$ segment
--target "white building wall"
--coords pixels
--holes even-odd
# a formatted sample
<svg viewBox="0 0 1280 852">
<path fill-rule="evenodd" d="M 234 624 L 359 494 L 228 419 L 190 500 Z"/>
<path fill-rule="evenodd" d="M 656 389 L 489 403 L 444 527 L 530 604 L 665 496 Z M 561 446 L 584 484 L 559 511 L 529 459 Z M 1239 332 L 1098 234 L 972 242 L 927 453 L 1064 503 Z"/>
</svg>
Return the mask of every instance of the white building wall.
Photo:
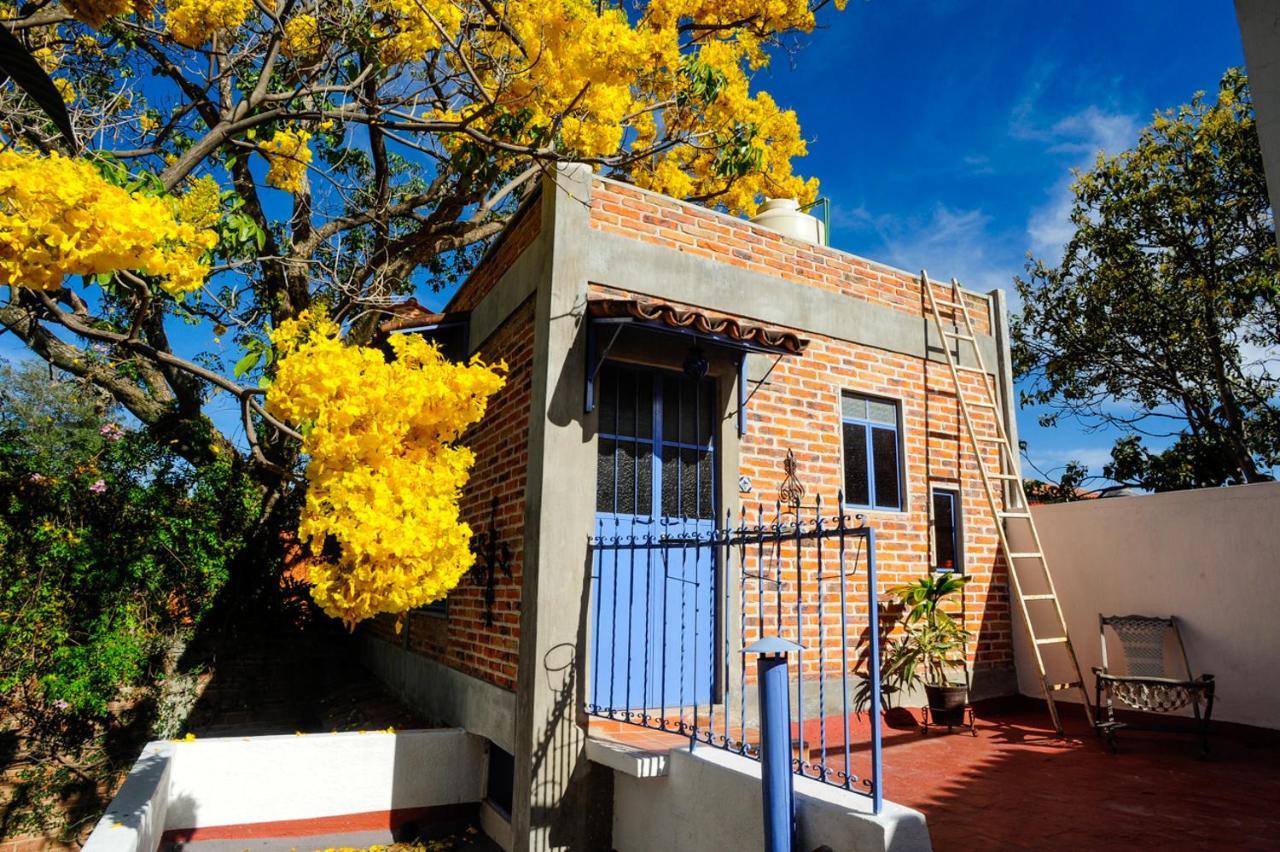
<svg viewBox="0 0 1280 852">
<path fill-rule="evenodd" d="M 1275 656 L 1280 650 L 1280 482 L 1036 506 L 1033 511 L 1089 693 L 1093 692 L 1092 666 L 1100 664 L 1098 614 L 1177 615 L 1193 673 L 1214 673 L 1217 684 L 1213 719 L 1280 729 L 1280 682 L 1272 674 Z M 1026 695 L 1041 696 L 1034 660 L 1020 613 L 1014 631 L 1020 690 Z M 1031 549 L 1018 530 L 1026 525 L 1011 521 L 1012 547 L 1019 552 Z M 1052 635 L 1048 628 L 1037 621 L 1039 635 Z M 1077 693 L 1062 692 L 1063 700 L 1077 700 Z"/>
</svg>

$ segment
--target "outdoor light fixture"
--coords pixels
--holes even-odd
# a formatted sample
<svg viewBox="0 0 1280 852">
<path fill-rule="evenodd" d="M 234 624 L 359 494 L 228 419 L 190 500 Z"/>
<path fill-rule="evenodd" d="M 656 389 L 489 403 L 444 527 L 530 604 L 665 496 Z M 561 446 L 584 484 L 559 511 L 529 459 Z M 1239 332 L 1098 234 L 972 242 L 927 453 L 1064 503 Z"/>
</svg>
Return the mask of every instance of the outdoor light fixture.
<svg viewBox="0 0 1280 852">
<path fill-rule="evenodd" d="M 709 369 L 709 363 L 702 348 L 695 343 L 688 351 L 684 360 L 682 367 L 684 374 L 693 380 L 700 380 L 705 377 Z"/>
</svg>

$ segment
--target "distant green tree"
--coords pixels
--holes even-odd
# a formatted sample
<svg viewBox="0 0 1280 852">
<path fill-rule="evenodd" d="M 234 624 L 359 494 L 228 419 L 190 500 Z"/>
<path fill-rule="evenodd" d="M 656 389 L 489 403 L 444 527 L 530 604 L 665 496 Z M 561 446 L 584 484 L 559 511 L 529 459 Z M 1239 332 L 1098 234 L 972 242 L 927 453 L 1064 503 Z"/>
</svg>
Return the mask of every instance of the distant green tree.
<svg viewBox="0 0 1280 852">
<path fill-rule="evenodd" d="M 1023 402 L 1050 407 L 1041 423 L 1052 426 L 1063 415 L 1124 430 L 1103 475 L 1118 482 L 1159 490 L 1263 481 L 1280 461 L 1280 381 L 1268 359 L 1280 358 L 1280 262 L 1247 80 L 1238 68 L 1223 75 L 1215 100 L 1198 92 L 1189 104 L 1157 114 L 1132 149 L 1113 157 L 1100 155 L 1092 170 L 1076 175 L 1071 221 L 1076 229 L 1058 266 L 1032 259 L 1016 285 L 1024 307 L 1013 323 L 1015 372 L 1024 383 Z M 1174 440 L 1165 449 L 1148 449 L 1142 439 Z"/>
<path fill-rule="evenodd" d="M 1071 502 L 1083 498 L 1088 493 L 1083 484 L 1090 479 L 1087 468 L 1078 462 L 1070 460 L 1061 471 L 1056 482 L 1049 479 L 1027 478 L 1022 482 L 1029 501 L 1033 503 L 1056 503 Z"/>
<path fill-rule="evenodd" d="M 149 683 L 162 642 L 175 633 L 193 629 L 213 603 L 258 511 L 257 491 L 229 463 L 194 468 L 169 447 L 157 444 L 146 431 L 129 429 L 108 397 L 88 383 L 30 364 L 0 369 L 0 644 L 0 708 L 31 720 L 103 718 L 124 687 Z"/>
</svg>

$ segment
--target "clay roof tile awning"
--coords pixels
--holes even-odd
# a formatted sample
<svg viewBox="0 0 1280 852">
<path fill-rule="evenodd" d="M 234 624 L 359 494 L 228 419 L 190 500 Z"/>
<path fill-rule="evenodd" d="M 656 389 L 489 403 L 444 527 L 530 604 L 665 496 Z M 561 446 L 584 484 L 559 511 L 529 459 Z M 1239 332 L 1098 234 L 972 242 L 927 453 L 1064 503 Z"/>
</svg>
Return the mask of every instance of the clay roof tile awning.
<svg viewBox="0 0 1280 852">
<path fill-rule="evenodd" d="M 411 298 L 404 302 L 383 309 L 390 317 L 378 324 L 378 331 L 384 335 L 399 331 L 433 326 L 453 320 L 465 319 L 465 314 L 447 314 L 428 310 L 415 300 Z"/>
<path fill-rule="evenodd" d="M 591 317 L 606 319 L 630 319 L 638 322 L 707 336 L 752 349 L 782 354 L 801 354 L 811 342 L 786 329 L 727 316 L 719 315 L 655 300 L 632 298 L 592 297 L 587 305 Z"/>
</svg>

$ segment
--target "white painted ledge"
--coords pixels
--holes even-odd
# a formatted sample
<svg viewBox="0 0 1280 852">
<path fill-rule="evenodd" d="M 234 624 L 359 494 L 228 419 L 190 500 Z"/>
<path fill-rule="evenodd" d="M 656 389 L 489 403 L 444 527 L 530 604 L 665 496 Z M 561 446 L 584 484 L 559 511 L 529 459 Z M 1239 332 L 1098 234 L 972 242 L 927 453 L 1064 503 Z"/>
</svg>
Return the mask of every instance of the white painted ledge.
<svg viewBox="0 0 1280 852">
<path fill-rule="evenodd" d="M 618 852 L 699 852 L 710 849 L 748 850 L 764 848 L 760 763 L 716 748 L 703 747 L 692 750 L 675 749 L 668 753 L 666 776 L 642 779 L 622 770 L 615 771 L 613 845 Z M 796 778 L 797 849 L 809 850 L 825 845 L 838 852 L 930 852 L 931 844 L 924 814 L 886 800 L 880 814 L 873 814 L 869 798 L 809 779 Z"/>
<path fill-rule="evenodd" d="M 589 760 L 635 778 L 653 778 L 667 775 L 668 752 L 648 750 L 599 738 L 592 737 L 587 740 L 586 754 Z"/>
</svg>

